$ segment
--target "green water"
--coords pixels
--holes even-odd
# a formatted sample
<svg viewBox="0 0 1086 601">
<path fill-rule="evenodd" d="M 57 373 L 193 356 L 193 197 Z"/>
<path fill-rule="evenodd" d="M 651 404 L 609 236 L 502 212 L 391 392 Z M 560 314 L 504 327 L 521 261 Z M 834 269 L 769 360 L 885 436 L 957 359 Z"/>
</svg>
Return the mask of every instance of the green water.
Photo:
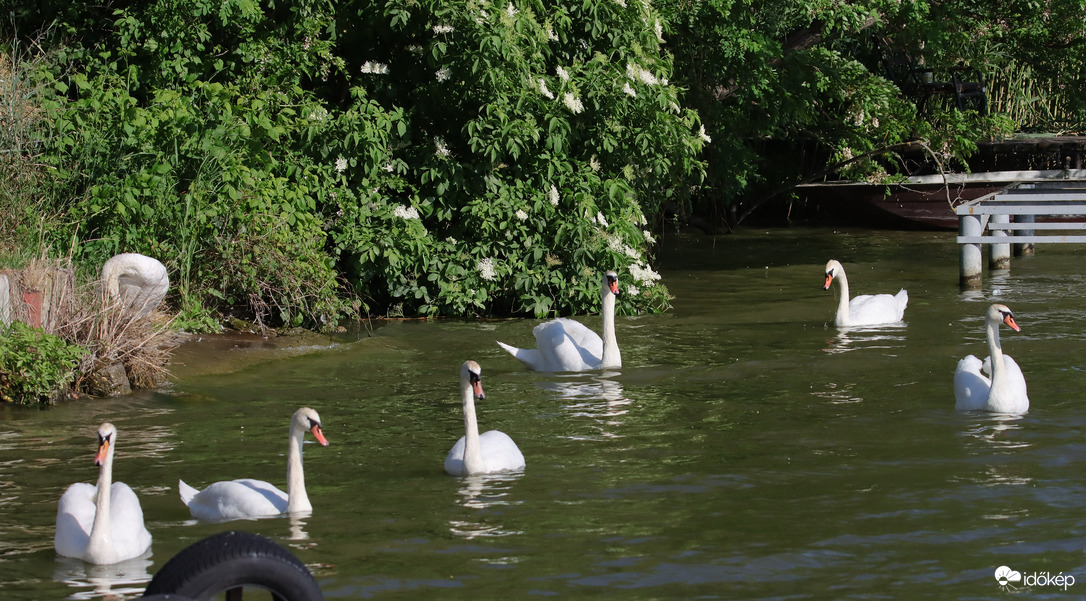
<svg viewBox="0 0 1086 601">
<path fill-rule="evenodd" d="M 1029 597 L 1072 598 L 1086 590 L 1086 490 L 1083 485 L 1086 345 L 1081 247 L 1039 246 L 1038 256 L 1014 261 L 1011 273 L 987 278 L 981 292 L 959 293 L 954 234 L 774 228 L 714 239 L 663 239 L 661 272 L 675 299 L 666 315 L 618 318 L 617 329 L 625 366 L 619 373 L 563 375 L 529 373 L 493 343 L 530 344 L 532 320 L 379 323 L 372 335 L 312 348 L 310 353 L 255 364 L 235 373 L 182 374 L 167 389 L 117 399 L 68 403 L 45 410 L 0 409 L 0 586 L 4 599 L 133 598 L 165 560 L 196 540 L 230 527 L 255 532 L 282 542 L 310 566 L 329 599 L 913 599 L 988 599 L 1003 595 L 992 573 L 1003 564 L 1023 573 L 1073 574 L 1079 581 L 1069 589 L 1018 585 Z M 138 491 L 154 542 L 152 558 L 105 569 L 57 559 L 51 545 L 57 499 L 70 482 L 95 480 L 93 430 L 107 419 L 119 428 L 114 475 Z M 178 477 L 198 487 L 222 478 L 255 477 L 285 486 L 286 429 L 291 412 L 305 404 L 319 410 L 331 446 L 305 445 L 305 469 L 313 516 L 213 524 L 193 522 L 176 494 Z M 1032 411 L 1021 419 L 955 412 L 951 377 L 960 356 L 984 353 L 983 312 L 995 300 L 1013 308 L 1023 332 L 1003 331 L 1003 348 L 1020 362 L 1029 384 Z M 478 407 L 482 430 L 498 428 L 516 439 L 528 462 L 524 474 L 459 480 L 442 473 L 443 456 L 463 431 L 457 383 L 459 365 L 468 357 L 481 363 L 487 397 Z M 836 293 L 821 290 L 827 258 L 844 261 L 854 294 L 908 290 L 907 326 L 844 333 L 832 326 Z M 598 330 L 597 315 L 584 322 Z"/>
</svg>

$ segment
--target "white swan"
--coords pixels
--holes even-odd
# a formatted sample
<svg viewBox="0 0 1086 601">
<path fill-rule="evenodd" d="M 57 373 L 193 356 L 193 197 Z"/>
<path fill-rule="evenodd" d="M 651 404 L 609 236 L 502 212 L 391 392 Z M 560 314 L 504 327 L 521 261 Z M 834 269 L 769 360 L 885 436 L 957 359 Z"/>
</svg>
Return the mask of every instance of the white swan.
<svg viewBox="0 0 1086 601">
<path fill-rule="evenodd" d="M 302 445 L 305 432 L 309 431 L 323 447 L 329 444 L 323 434 L 320 418 L 316 411 L 309 408 L 301 408 L 293 414 L 289 430 L 289 440 L 287 458 L 287 493 L 265 481 L 250 479 L 216 482 L 199 491 L 179 480 L 179 490 L 182 500 L 188 507 L 193 517 L 206 520 L 227 520 L 279 515 L 286 513 L 312 512 L 312 507 L 305 488 L 302 459 Z"/>
<path fill-rule="evenodd" d="M 618 275 L 613 271 L 607 271 L 603 277 L 601 294 L 603 338 L 577 321 L 564 318 L 555 319 L 538 325 L 533 329 L 538 349 L 517 348 L 498 341 L 498 345 L 535 371 L 556 372 L 575 372 L 622 367 L 621 356 L 615 333 L 614 313 L 616 296 L 618 292 Z"/>
<path fill-rule="evenodd" d="M 1025 378 L 1019 366 L 1009 355 L 1004 355 L 1001 348 L 999 336 L 1000 321 L 1016 331 L 1021 331 L 1010 309 L 1003 304 L 992 304 L 987 311 L 985 323 L 989 355 L 983 363 L 975 356 L 970 355 L 960 360 L 955 371 L 954 380 L 956 407 L 959 411 L 981 410 L 1010 414 L 1022 414 L 1028 412 L 1029 406 Z M 982 370 L 991 374 L 991 380 L 983 374 Z"/>
<path fill-rule="evenodd" d="M 122 253 L 112 257 L 103 265 L 101 276 L 110 299 L 119 299 L 129 308 L 133 309 L 141 316 L 148 314 L 161 302 L 169 288 L 169 280 L 165 266 L 156 259 L 137 253 Z"/>
<path fill-rule="evenodd" d="M 458 440 L 449 452 L 444 463 L 444 470 L 451 475 L 466 476 L 523 469 L 525 465 L 524 456 L 511 438 L 501 431 L 491 430 L 480 435 L 475 410 L 474 398 L 486 398 L 481 385 L 481 367 L 474 361 L 469 360 L 462 365 L 460 373 L 460 383 L 462 395 L 465 429 L 465 435 Z"/>
<path fill-rule="evenodd" d="M 908 299 L 907 291 L 902 289 L 895 295 L 886 294 L 868 295 L 860 295 L 850 300 L 848 280 L 843 267 L 837 260 L 831 260 L 826 264 L 824 290 L 828 290 L 835 279 L 839 281 L 841 294 L 835 320 L 836 326 L 863 326 L 902 322 Z"/>
<path fill-rule="evenodd" d="M 70 485 L 60 499 L 58 506 L 54 547 L 59 555 L 81 559 L 89 563 L 103 565 L 114 564 L 141 556 L 150 548 L 152 537 L 144 525 L 142 509 L 138 498 L 129 486 L 121 482 L 112 482 L 112 469 L 116 439 L 116 429 L 111 423 L 103 423 L 98 429 L 98 448 L 94 461 L 100 469 L 97 485 L 78 483 Z"/>
</svg>

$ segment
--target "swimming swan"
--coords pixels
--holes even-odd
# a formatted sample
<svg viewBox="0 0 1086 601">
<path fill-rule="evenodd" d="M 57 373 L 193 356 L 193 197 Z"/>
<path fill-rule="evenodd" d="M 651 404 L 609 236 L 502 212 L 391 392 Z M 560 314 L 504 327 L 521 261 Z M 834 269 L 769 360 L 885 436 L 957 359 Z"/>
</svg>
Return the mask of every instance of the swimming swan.
<svg viewBox="0 0 1086 601">
<path fill-rule="evenodd" d="M 97 429 L 98 449 L 93 463 L 101 468 L 97 484 L 75 483 L 69 486 L 58 502 L 54 548 L 59 555 L 81 559 L 89 563 L 103 565 L 114 564 L 143 555 L 151 546 L 152 538 L 145 526 L 139 499 L 129 486 L 121 482 L 112 482 L 112 469 L 116 439 L 116 428 L 110 423 L 104 423 Z"/>
<path fill-rule="evenodd" d="M 976 356 L 970 355 L 960 360 L 955 371 L 954 382 L 956 409 L 960 411 L 983 410 L 1000 413 L 1021 414 L 1028 412 L 1029 406 L 1025 378 L 1019 366 L 1010 356 L 1003 354 L 999 337 L 999 327 L 1000 321 L 1016 331 L 1021 331 L 1010 309 L 1003 304 L 992 304 L 987 311 L 985 323 L 989 354 L 983 363 Z M 991 379 L 983 375 L 982 371 L 990 373 Z"/>
<path fill-rule="evenodd" d="M 615 271 L 607 271 L 603 277 L 601 295 L 603 338 L 582 324 L 572 319 L 560 318 L 545 322 L 536 326 L 533 330 L 538 349 L 522 349 L 500 342 L 496 343 L 533 370 L 549 372 L 578 372 L 599 369 L 618 368 L 622 365 L 620 352 L 615 334 L 614 316 L 616 295 L 618 295 L 618 277 Z"/>
<path fill-rule="evenodd" d="M 475 410 L 474 398 L 482 399 L 486 398 L 481 385 L 481 368 L 477 362 L 469 360 L 462 365 L 460 372 L 460 381 L 463 403 L 465 435 L 458 440 L 449 452 L 444 463 L 445 472 L 455 476 L 465 476 L 523 469 L 525 465 L 524 456 L 511 438 L 501 431 L 491 430 L 480 435 Z"/>
<path fill-rule="evenodd" d="M 824 290 L 828 290 L 835 278 L 839 281 L 841 294 L 835 320 L 836 326 L 862 326 L 895 323 L 902 321 L 908 298 L 906 290 L 902 289 L 895 295 L 886 294 L 868 295 L 860 295 L 850 300 L 848 280 L 843 267 L 837 260 L 831 260 L 826 264 Z"/>
<path fill-rule="evenodd" d="M 329 444 L 323 434 L 319 414 L 310 408 L 301 408 L 293 414 L 289 430 L 289 440 L 287 458 L 287 492 L 285 493 L 268 482 L 250 479 L 216 482 L 199 491 L 179 480 L 179 490 L 182 501 L 187 505 L 193 517 L 206 520 L 227 520 L 279 515 L 286 513 L 311 512 L 312 508 L 305 487 L 302 460 L 302 445 L 305 432 L 309 431 L 323 447 Z"/>
</svg>

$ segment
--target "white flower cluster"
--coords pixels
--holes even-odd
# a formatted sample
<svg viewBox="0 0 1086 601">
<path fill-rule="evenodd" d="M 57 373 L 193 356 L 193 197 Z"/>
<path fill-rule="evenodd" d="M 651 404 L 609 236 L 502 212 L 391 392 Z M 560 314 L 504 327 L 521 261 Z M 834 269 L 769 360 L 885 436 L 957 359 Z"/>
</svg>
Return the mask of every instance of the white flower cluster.
<svg viewBox="0 0 1086 601">
<path fill-rule="evenodd" d="M 636 97 L 637 95 L 636 91 L 631 87 L 629 82 L 625 82 L 622 91 L 632 97 Z"/>
<path fill-rule="evenodd" d="M 584 107 L 581 101 L 573 94 L 568 92 L 563 95 L 563 102 L 565 105 L 572 113 L 577 114 L 584 111 Z"/>
<path fill-rule="evenodd" d="M 522 221 L 527 220 L 528 216 L 527 212 L 526 212 L 522 209 L 518 209 L 515 213 L 516 217 Z"/>
<path fill-rule="evenodd" d="M 479 261 L 477 265 L 477 269 L 479 272 L 481 277 L 486 280 L 493 281 L 497 279 L 497 276 L 493 259 L 488 257 Z"/>
<path fill-rule="evenodd" d="M 444 24 L 439 24 L 432 27 L 435 35 L 449 34 L 454 31 L 454 27 L 450 25 Z"/>
<path fill-rule="evenodd" d="M 442 137 L 434 137 L 435 148 L 435 152 L 436 156 L 441 157 L 446 157 L 450 156 L 451 152 L 447 147 Z"/>
<path fill-rule="evenodd" d="M 342 157 L 338 157 L 335 163 L 335 170 L 338 172 L 342 172 L 347 168 L 348 164 L 347 159 Z"/>
<path fill-rule="evenodd" d="M 419 219 L 420 216 L 416 208 L 412 206 L 397 205 L 394 210 L 394 216 L 407 220 L 412 219 Z"/>
<path fill-rule="evenodd" d="M 444 82 L 450 78 L 450 70 L 446 67 L 444 67 L 436 71 L 435 76 L 438 82 Z"/>
<path fill-rule="evenodd" d="M 541 94 L 550 100 L 553 100 L 555 97 L 553 93 L 547 88 L 546 81 L 542 78 L 538 78 L 538 84 L 539 90 Z"/>
<path fill-rule="evenodd" d="M 637 250 L 624 243 L 619 237 L 609 237 L 608 242 L 609 248 L 614 252 L 623 254 L 632 259 L 637 260 L 641 259 L 641 253 Z"/>
<path fill-rule="evenodd" d="M 329 114 L 327 110 L 323 107 L 319 107 L 311 112 L 308 118 L 314 121 L 324 121 L 328 119 Z"/>
<path fill-rule="evenodd" d="M 706 133 L 705 128 L 703 123 L 699 128 L 698 137 L 706 143 L 711 143 L 711 137 Z"/>
<path fill-rule="evenodd" d="M 556 66 L 556 74 L 564 81 L 569 81 L 570 77 L 569 73 L 565 69 L 560 66 Z"/>
<path fill-rule="evenodd" d="M 662 43 L 664 42 L 662 25 L 659 19 L 657 17 L 654 22 L 654 32 L 659 42 Z"/>
<path fill-rule="evenodd" d="M 366 61 L 361 67 L 361 72 L 365 74 L 370 74 L 381 75 L 388 74 L 389 68 L 387 64 L 370 61 Z"/>
<path fill-rule="evenodd" d="M 655 244 L 656 240 L 654 236 L 647 230 L 643 230 L 642 233 L 645 240 L 649 244 Z"/>
<path fill-rule="evenodd" d="M 605 228 L 609 225 L 605 217 L 601 211 L 599 211 L 596 216 L 595 221 L 601 226 Z"/>
<path fill-rule="evenodd" d="M 514 5 L 510 2 L 507 7 L 506 12 L 506 13 L 509 17 L 513 17 L 520 12 L 514 7 Z"/>
<path fill-rule="evenodd" d="M 635 264 L 630 267 L 630 272 L 634 279 L 645 285 L 650 285 L 661 279 L 660 274 L 656 272 L 650 267 L 639 264 Z"/>
<path fill-rule="evenodd" d="M 656 85 L 662 83 L 666 85 L 667 81 L 658 79 L 654 74 L 633 63 L 628 63 L 626 69 L 627 77 L 632 80 L 639 80 L 648 85 Z"/>
<path fill-rule="evenodd" d="M 558 206 L 560 198 L 559 193 L 556 187 L 552 184 L 550 187 L 548 195 L 550 203 L 554 206 Z"/>
</svg>

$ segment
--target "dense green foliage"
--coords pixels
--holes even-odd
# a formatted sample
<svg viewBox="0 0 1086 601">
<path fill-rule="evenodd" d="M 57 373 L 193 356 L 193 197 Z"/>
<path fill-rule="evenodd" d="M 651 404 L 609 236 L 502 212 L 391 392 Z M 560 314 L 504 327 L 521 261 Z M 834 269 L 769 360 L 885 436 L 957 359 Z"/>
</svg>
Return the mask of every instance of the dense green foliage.
<svg viewBox="0 0 1086 601">
<path fill-rule="evenodd" d="M 15 320 L 9 325 L 0 324 L 0 400 L 11 403 L 29 405 L 53 401 L 69 388 L 76 375 L 76 366 L 86 350 L 59 337 L 45 333 Z"/>
<path fill-rule="evenodd" d="M 1014 122 L 1003 112 L 958 111 L 945 102 L 919 106 L 884 69 L 887 47 L 900 48 L 942 70 L 967 64 L 995 82 L 1013 70 L 1047 93 L 1037 102 L 1019 96 L 1019 106 L 1055 108 L 1069 124 L 1083 121 L 1083 1 L 1010 3 L 991 0 L 769 0 L 616 0 L 597 2 L 451 0 L 143 1 L 108 3 L 45 1 L 17 9 L 8 53 L 24 109 L 0 107 L 27 127 L 0 133 L 14 149 L 6 162 L 24 181 L 0 209 L 28 239 L 68 249 L 84 264 L 97 265 L 117 251 L 143 252 L 163 260 L 176 283 L 182 324 L 206 326 L 213 311 L 232 310 L 277 324 L 328 324 L 363 307 L 392 315 L 545 315 L 595 311 L 599 270 L 616 269 L 626 287 L 618 308 L 625 313 L 664 309 L 668 295 L 651 265 L 653 235 L 672 211 L 707 213 L 732 222 L 812 173 L 839 171 L 858 177 L 885 177 L 895 172 L 901 147 L 921 148 L 941 166 L 962 167 L 979 141 L 1044 121 Z M 40 49 L 30 41 L 43 30 Z"/>
<path fill-rule="evenodd" d="M 902 149 L 919 149 L 929 164 L 949 170 L 967 169 L 978 142 L 1024 130 L 1081 131 L 1086 120 L 1085 29 L 1083 0 L 1007 2 L 997 0 L 869 0 L 848 3 L 830 0 L 666 0 L 657 5 L 673 27 L 667 38 L 674 55 L 678 82 L 689 90 L 686 99 L 699 114 L 713 140 L 705 156 L 711 175 L 695 201 L 695 209 L 737 219 L 768 197 L 780 194 L 805 178 L 839 172 L 851 177 L 880 178 L 901 172 L 906 165 Z M 968 76 L 981 76 L 988 85 L 990 116 L 957 111 L 952 94 L 923 99 L 905 94 L 887 65 L 899 53 L 931 68 L 938 79 L 949 81 L 955 68 Z"/>
</svg>

